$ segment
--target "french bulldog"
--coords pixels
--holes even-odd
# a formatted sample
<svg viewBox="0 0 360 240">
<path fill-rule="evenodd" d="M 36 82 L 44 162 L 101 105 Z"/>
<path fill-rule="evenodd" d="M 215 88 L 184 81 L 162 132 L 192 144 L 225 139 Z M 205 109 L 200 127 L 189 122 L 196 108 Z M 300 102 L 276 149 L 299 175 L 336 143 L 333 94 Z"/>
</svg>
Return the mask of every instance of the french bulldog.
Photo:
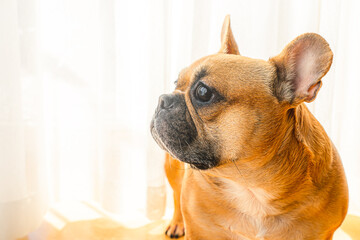
<svg viewBox="0 0 360 240">
<path fill-rule="evenodd" d="M 329 240 L 345 218 L 348 206 L 348 188 L 342 164 L 338 152 L 321 125 L 310 112 L 304 103 L 313 101 L 322 85 L 322 78 L 328 71 L 332 63 L 333 55 L 328 43 L 319 34 L 307 33 L 299 36 L 287 45 L 280 54 L 265 61 L 241 56 L 230 27 L 230 18 L 226 15 L 221 34 L 221 47 L 219 53 L 201 58 L 180 72 L 174 92 L 160 96 L 158 105 L 151 123 L 151 133 L 158 145 L 167 152 L 165 168 L 168 179 L 174 191 L 175 209 L 173 219 L 165 233 L 172 238 L 178 238 L 185 234 L 188 240 L 228 239 L 245 240 L 253 239 L 274 240 Z"/>
</svg>

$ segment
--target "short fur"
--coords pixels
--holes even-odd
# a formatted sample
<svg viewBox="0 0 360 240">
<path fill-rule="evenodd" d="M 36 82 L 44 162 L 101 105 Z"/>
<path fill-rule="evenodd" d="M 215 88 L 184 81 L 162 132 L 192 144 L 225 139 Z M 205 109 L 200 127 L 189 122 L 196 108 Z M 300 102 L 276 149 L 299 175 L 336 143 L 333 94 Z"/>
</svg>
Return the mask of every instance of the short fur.
<svg viewBox="0 0 360 240">
<path fill-rule="evenodd" d="M 228 15 L 223 26 L 221 52 L 200 59 L 181 72 L 174 93 L 162 96 L 151 124 L 152 134 L 162 148 L 167 151 L 165 168 L 170 184 L 174 190 L 175 210 L 173 219 L 166 232 L 168 236 L 176 238 L 186 233 L 186 239 L 238 239 L 295 240 L 332 239 L 334 232 L 341 224 L 346 215 L 348 204 L 348 193 L 346 180 L 341 161 L 336 149 L 321 125 L 302 102 L 314 100 L 321 85 L 321 79 L 329 70 L 332 59 L 332 53 L 327 42 L 319 35 L 312 33 L 301 35 L 292 42 L 277 56 L 266 61 L 240 56 L 237 45 L 231 31 Z M 213 93 L 211 100 L 203 103 L 196 98 L 196 91 L 200 84 Z"/>
</svg>

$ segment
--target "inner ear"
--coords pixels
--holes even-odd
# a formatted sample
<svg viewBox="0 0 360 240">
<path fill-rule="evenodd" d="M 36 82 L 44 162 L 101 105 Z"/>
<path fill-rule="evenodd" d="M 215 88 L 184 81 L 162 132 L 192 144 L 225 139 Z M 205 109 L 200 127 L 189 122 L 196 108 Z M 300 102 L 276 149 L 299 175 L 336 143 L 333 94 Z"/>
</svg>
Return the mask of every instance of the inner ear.
<svg viewBox="0 0 360 240">
<path fill-rule="evenodd" d="M 328 71 L 331 65 L 333 56 L 332 52 L 326 40 L 319 35 L 314 33 L 306 33 L 298 37 L 285 47 L 283 51 L 277 56 L 269 60 L 275 64 L 278 73 L 277 78 L 274 83 L 274 92 L 279 100 L 285 100 L 293 103 L 305 101 L 310 102 L 315 99 L 318 91 L 322 85 L 321 79 Z"/>
<path fill-rule="evenodd" d="M 230 22 L 230 15 L 227 15 L 224 20 L 221 33 L 221 47 L 219 51 L 219 53 L 223 53 L 230 54 L 240 55 L 237 44 L 235 40 L 231 29 Z"/>
</svg>

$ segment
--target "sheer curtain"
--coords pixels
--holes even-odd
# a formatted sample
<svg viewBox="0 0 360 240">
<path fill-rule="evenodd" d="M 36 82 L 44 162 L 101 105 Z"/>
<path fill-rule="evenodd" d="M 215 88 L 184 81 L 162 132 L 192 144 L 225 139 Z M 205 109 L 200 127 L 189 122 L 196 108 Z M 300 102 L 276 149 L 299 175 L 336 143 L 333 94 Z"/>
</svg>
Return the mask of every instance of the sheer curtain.
<svg viewBox="0 0 360 240">
<path fill-rule="evenodd" d="M 0 160 L 0 172 L 0 238 L 7 236 L 22 236 L 38 226 L 49 204 L 60 201 L 89 201 L 96 202 L 105 209 L 123 216 L 143 215 L 155 220 L 164 214 L 166 194 L 163 166 L 163 152 L 156 146 L 149 133 L 149 123 L 160 94 L 171 91 L 179 71 L 196 59 L 216 52 L 219 48 L 221 24 L 226 14 L 231 14 L 233 31 L 242 55 L 257 58 L 266 59 L 277 54 L 291 40 L 302 33 L 311 31 L 319 33 L 327 39 L 334 53 L 334 61 L 316 101 L 308 106 L 323 125 L 340 152 L 348 179 L 350 191 L 350 212 L 360 214 L 360 178 L 357 174 L 360 170 L 360 128 L 358 122 L 360 115 L 360 83 L 357 78 L 360 35 L 360 7 L 357 1 L 333 1 L 317 0 L 295 1 L 275 0 L 271 1 L 203 0 L 192 1 L 142 0 L 130 1 L 108 0 L 1 0 L 0 5 Z M 37 219 L 30 222 L 26 219 Z"/>
<path fill-rule="evenodd" d="M 107 210 L 123 215 L 131 216 L 138 212 L 145 214 L 147 193 L 163 200 L 159 200 L 160 205 L 151 201 L 148 215 L 155 218 L 161 217 L 165 198 L 164 175 L 162 171 L 163 153 L 158 149 L 150 138 L 149 129 L 149 122 L 159 94 L 164 91 L 165 80 L 164 69 L 164 52 L 162 43 L 154 40 L 162 38 L 164 21 L 157 16 L 163 7 L 163 3 L 156 9 L 147 0 L 134 2 L 109 0 L 105 1 L 95 0 L 80 0 L 76 1 L 64 0 L 38 1 L 39 42 L 42 56 L 41 60 L 44 95 L 44 123 L 50 197 L 50 202 L 70 200 L 95 201 Z"/>
<path fill-rule="evenodd" d="M 0 2 L 0 70 L 0 159 L 2 167 L 0 171 L 0 239 L 10 239 L 23 236 L 38 227 L 48 206 L 60 201 L 87 201 L 96 202 L 106 210 L 129 218 L 140 214 L 156 220 L 163 215 L 165 204 L 165 182 L 163 170 L 163 153 L 151 139 L 149 128 L 150 120 L 157 103 L 158 96 L 165 91 L 165 8 L 165 1 L 152 2 L 147 1 L 81 0 L 5 0 Z"/>
</svg>

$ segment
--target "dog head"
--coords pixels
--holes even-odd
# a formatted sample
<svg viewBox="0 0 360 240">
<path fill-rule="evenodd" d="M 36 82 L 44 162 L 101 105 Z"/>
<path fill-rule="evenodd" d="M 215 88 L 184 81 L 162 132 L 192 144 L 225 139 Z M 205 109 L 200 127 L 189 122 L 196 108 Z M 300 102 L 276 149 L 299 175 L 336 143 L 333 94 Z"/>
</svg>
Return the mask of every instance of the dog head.
<svg viewBox="0 0 360 240">
<path fill-rule="evenodd" d="M 160 96 L 158 105 L 151 123 L 151 130 L 153 137 L 160 146 L 174 157 L 198 169 L 209 169 L 230 161 L 239 161 L 252 158 L 259 154 L 266 154 L 267 149 L 271 148 L 271 142 L 278 133 L 279 122 L 283 121 L 288 110 L 295 108 L 304 101 L 309 102 L 314 100 L 322 84 L 321 79 L 328 71 L 332 62 L 332 53 L 327 42 L 319 35 L 312 33 L 303 34 L 289 43 L 279 55 L 266 61 L 241 56 L 231 30 L 229 16 L 226 16 L 222 30 L 220 51 L 216 54 L 201 58 L 180 72 L 174 92 Z"/>
</svg>

